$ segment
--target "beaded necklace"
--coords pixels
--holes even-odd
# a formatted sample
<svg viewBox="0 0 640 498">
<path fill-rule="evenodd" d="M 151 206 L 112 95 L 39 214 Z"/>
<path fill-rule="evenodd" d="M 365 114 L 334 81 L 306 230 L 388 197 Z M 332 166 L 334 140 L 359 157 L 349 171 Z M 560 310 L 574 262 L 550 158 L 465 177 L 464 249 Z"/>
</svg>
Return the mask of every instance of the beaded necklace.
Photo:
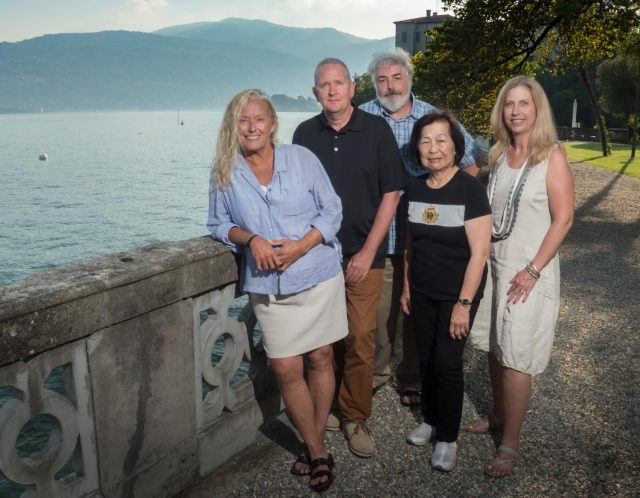
<svg viewBox="0 0 640 498">
<path fill-rule="evenodd" d="M 528 157 L 512 184 L 503 210 L 499 218 L 500 222 L 497 228 L 492 223 L 492 241 L 504 240 L 509 237 L 515 224 L 520 199 L 530 168 Z M 492 206 L 497 182 L 497 168 L 491 172 L 489 182 L 489 201 Z M 504 161 L 506 166 L 506 156 L 503 154 Z"/>
</svg>

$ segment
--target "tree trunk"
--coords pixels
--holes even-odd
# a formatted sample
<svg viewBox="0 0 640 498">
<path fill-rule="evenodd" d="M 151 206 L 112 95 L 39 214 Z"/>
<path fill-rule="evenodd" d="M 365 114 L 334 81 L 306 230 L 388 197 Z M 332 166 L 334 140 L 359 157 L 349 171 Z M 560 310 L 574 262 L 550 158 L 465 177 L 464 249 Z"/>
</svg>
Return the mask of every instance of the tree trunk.
<svg viewBox="0 0 640 498">
<path fill-rule="evenodd" d="M 611 152 L 608 140 L 607 132 L 601 110 L 598 104 L 584 63 L 583 63 L 578 66 L 578 70 L 584 84 L 588 97 L 593 109 L 597 124 L 600 133 L 603 157 L 611 154 Z"/>
<path fill-rule="evenodd" d="M 634 124 L 632 132 L 633 132 L 631 144 L 632 145 L 630 158 L 633 159 L 635 158 L 638 133 L 638 114 L 640 111 L 640 58 L 638 61 L 638 72 L 636 80 L 636 87 L 634 103 L 633 118 L 633 122 Z"/>
</svg>

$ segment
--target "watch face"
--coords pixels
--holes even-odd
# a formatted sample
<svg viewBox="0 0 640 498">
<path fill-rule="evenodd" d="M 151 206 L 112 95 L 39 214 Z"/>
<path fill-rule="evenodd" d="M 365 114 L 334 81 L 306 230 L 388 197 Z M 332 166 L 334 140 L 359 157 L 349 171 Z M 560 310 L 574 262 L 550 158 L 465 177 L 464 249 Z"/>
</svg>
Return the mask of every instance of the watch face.
<svg viewBox="0 0 640 498">
<path fill-rule="evenodd" d="M 471 301 L 467 299 L 461 299 L 460 302 L 462 305 L 463 306 L 469 306 L 471 305 Z"/>
</svg>

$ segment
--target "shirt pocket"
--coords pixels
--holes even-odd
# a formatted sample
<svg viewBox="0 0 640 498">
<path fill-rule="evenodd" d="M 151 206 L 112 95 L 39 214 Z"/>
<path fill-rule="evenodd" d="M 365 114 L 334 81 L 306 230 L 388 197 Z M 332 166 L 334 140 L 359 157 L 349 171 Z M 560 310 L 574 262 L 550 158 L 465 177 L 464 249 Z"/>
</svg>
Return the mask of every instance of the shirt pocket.
<svg viewBox="0 0 640 498">
<path fill-rule="evenodd" d="M 315 209 L 315 202 L 313 196 L 313 194 L 302 186 L 299 188 L 285 189 L 281 201 L 281 211 L 284 216 L 299 216 L 305 214 L 311 214 Z"/>
<path fill-rule="evenodd" d="M 268 215 L 268 210 L 266 204 L 263 200 L 249 192 L 244 192 L 243 195 L 238 195 L 231 199 L 230 203 L 233 209 L 232 220 L 243 229 L 252 232 L 264 235 L 262 232 L 264 227 L 268 225 L 265 219 Z"/>
</svg>

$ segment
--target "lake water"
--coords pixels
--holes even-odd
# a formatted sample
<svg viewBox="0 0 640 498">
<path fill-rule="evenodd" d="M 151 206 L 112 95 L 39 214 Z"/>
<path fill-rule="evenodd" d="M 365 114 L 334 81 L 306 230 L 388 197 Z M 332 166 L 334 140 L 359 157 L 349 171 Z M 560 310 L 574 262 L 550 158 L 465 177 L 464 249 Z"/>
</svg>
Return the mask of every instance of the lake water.
<svg viewBox="0 0 640 498">
<path fill-rule="evenodd" d="M 155 112 L 48 113 L 27 115 L 0 115 L 0 286 L 25 278 L 35 271 L 156 242 L 181 240 L 208 234 L 205 226 L 208 206 L 208 179 L 217 132 L 222 116 L 221 111 L 180 111 L 180 118 L 185 124 L 179 126 L 177 112 Z M 19 456 L 26 458 L 46 445 L 55 421 L 40 417 L 34 419 L 22 429 L 16 443 Z M 280 113 L 279 142 L 289 143 L 297 125 L 314 113 Z M 10 482 L 0 473 L 0 497 L 20 497 L 26 487 Z M 55 372 L 49 378 L 47 387 L 57 392 L 63 390 L 61 372 Z M 0 408 L 14 396 L 9 388 L 0 386 Z M 76 471 L 73 462 L 69 462 L 58 473 L 64 476 Z M 245 361 L 236 375 L 236 380 L 246 376 L 249 366 Z M 240 297 L 232 312 L 237 314 L 247 302 Z M 213 350 L 212 361 L 215 365 L 220 359 L 221 346 Z M 40 152 L 48 153 L 48 161 L 39 161 Z M 204 395 L 209 388 L 203 384 Z"/>
<path fill-rule="evenodd" d="M 0 286 L 19 280 L 35 271 L 152 243 L 182 240 L 207 234 L 208 179 L 218 127 L 222 117 L 222 111 L 181 111 L 179 116 L 185 125 L 178 125 L 178 111 L 140 112 L 50 113 L 14 115 L 0 115 Z M 293 132 L 300 122 L 311 117 L 314 113 L 280 113 L 279 142 L 290 143 Z M 48 153 L 48 161 L 39 161 L 40 152 Z"/>
</svg>

